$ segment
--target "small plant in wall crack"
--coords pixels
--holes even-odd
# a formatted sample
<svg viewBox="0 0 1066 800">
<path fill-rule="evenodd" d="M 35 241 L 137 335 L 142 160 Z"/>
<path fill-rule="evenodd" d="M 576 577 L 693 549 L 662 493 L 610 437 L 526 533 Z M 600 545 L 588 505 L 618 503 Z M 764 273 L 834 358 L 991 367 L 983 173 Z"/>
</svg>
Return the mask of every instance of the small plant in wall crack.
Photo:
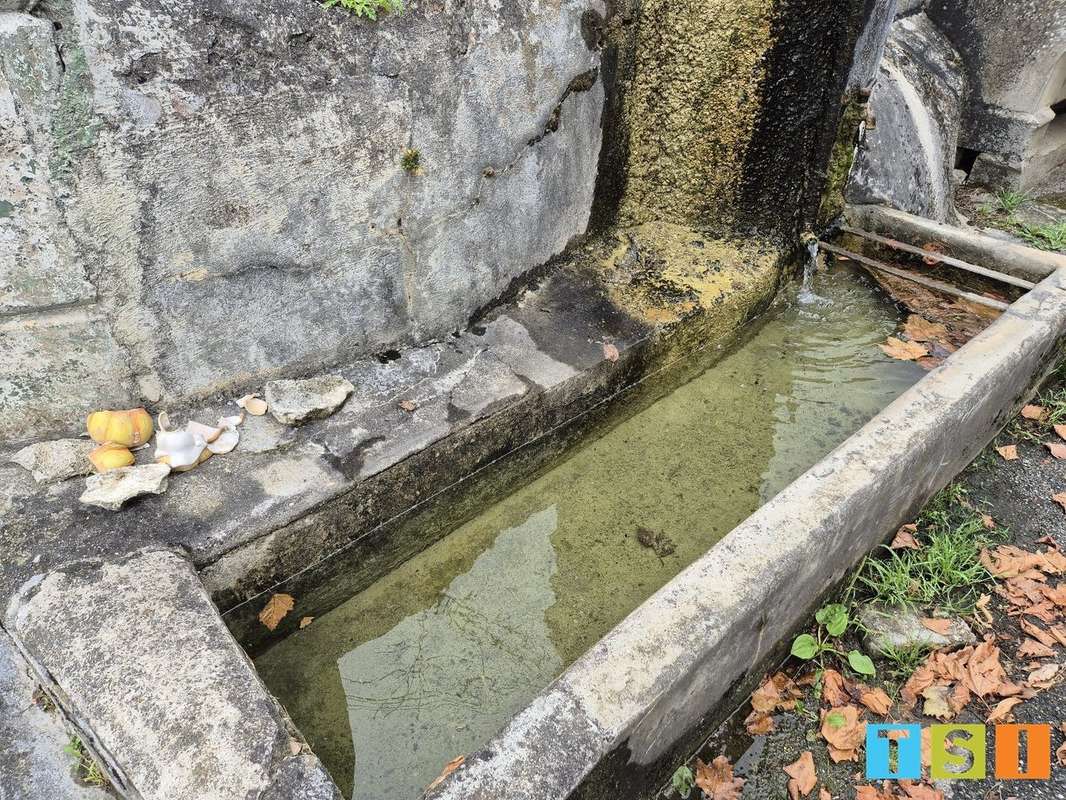
<svg viewBox="0 0 1066 800">
<path fill-rule="evenodd" d="M 824 669 L 824 660 L 827 655 L 833 655 L 846 660 L 851 669 L 858 674 L 870 676 L 875 675 L 876 671 L 871 659 L 858 650 L 852 649 L 845 654 L 835 646 L 837 639 L 845 633 L 850 621 L 847 609 L 843 604 L 830 604 L 819 610 L 815 616 L 818 627 L 816 635 L 802 634 L 794 640 L 791 649 L 791 655 L 806 661 L 816 661 L 820 669 Z"/>
<path fill-rule="evenodd" d="M 78 737 L 72 736 L 63 751 L 75 761 L 74 769 L 77 779 L 84 785 L 101 788 L 106 788 L 109 784 L 108 780 L 103 771 Z"/>
<path fill-rule="evenodd" d="M 402 153 L 400 159 L 400 165 L 404 171 L 413 176 L 419 176 L 423 174 L 420 150 L 412 148 L 407 148 Z"/>
<path fill-rule="evenodd" d="M 687 800 L 695 786 L 695 776 L 691 768 L 683 765 L 674 772 L 671 779 L 671 785 L 674 790 L 683 800 Z"/>
<path fill-rule="evenodd" d="M 322 4 L 324 8 L 331 8 L 338 5 L 359 17 L 366 17 L 372 20 L 376 20 L 379 12 L 396 13 L 401 13 L 404 7 L 402 0 L 326 0 Z"/>
</svg>

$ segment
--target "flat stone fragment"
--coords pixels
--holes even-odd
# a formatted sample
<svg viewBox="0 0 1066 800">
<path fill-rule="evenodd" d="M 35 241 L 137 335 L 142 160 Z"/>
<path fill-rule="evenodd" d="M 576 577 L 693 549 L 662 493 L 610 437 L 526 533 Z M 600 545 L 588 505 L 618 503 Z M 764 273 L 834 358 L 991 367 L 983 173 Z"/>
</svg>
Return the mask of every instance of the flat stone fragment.
<svg viewBox="0 0 1066 800">
<path fill-rule="evenodd" d="M 115 469 L 88 478 L 86 491 L 80 496 L 80 502 L 114 511 L 120 510 L 123 504 L 132 498 L 145 494 L 162 494 L 166 489 L 171 468 L 164 464 L 148 464 Z"/>
<path fill-rule="evenodd" d="M 865 641 L 868 649 L 882 654 L 889 650 L 897 650 L 918 647 L 940 648 L 961 646 L 976 643 L 976 636 L 966 623 L 959 618 L 951 618 L 951 627 L 945 637 L 922 625 L 920 616 L 913 610 L 900 607 L 888 609 L 872 604 L 863 607 L 858 614 L 858 620 L 866 629 Z"/>
<path fill-rule="evenodd" d="M 283 380 L 273 381 L 265 385 L 265 397 L 271 414 L 281 423 L 295 426 L 311 420 L 325 418 L 334 413 L 354 390 L 352 383 L 340 377 L 332 375 L 323 375 L 303 380 Z"/>
<path fill-rule="evenodd" d="M 63 439 L 37 443 L 24 447 L 11 457 L 12 462 L 31 472 L 37 483 L 49 483 L 89 474 L 93 468 L 88 456 L 98 445 L 92 441 L 85 439 Z"/>
<path fill-rule="evenodd" d="M 65 713 L 88 731 L 123 797 L 160 800 L 341 800 L 339 792 L 259 679 L 246 655 L 229 633 L 190 563 L 172 551 L 142 550 L 120 560 L 84 559 L 32 579 L 9 605 L 2 621 L 39 677 L 60 699 Z"/>
</svg>

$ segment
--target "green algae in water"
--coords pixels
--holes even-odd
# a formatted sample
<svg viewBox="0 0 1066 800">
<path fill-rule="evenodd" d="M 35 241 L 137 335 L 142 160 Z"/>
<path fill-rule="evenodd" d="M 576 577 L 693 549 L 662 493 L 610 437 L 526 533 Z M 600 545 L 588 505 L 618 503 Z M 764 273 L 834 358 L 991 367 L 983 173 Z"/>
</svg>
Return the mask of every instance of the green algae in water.
<svg viewBox="0 0 1066 800">
<path fill-rule="evenodd" d="M 849 268 L 816 275 L 814 288 L 826 304 L 779 301 L 768 311 L 749 339 L 710 369 L 573 454 L 568 460 L 504 499 L 341 606 L 275 646 L 256 661 L 258 669 L 347 795 L 357 799 L 415 798 L 451 758 L 479 748 L 569 664 L 626 615 L 756 509 L 862 425 L 924 373 L 916 364 L 890 360 L 875 346 L 896 330 L 898 311 Z M 647 547 L 650 532 L 660 547 Z"/>
</svg>

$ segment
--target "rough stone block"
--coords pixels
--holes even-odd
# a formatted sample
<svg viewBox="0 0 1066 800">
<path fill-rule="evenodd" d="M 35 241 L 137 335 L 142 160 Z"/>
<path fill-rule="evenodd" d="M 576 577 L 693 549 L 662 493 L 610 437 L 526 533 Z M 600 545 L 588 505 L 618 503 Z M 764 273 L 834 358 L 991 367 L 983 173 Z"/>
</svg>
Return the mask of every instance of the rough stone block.
<svg viewBox="0 0 1066 800">
<path fill-rule="evenodd" d="M 901 608 L 886 609 L 875 605 L 866 605 L 859 612 L 858 619 L 866 630 L 865 642 L 872 651 L 879 653 L 917 647 L 936 648 L 974 644 L 978 639 L 963 619 L 953 618 L 947 635 L 942 635 L 924 626 L 919 615 L 913 609 Z"/>
<path fill-rule="evenodd" d="M 140 551 L 119 562 L 81 561 L 31 580 L 8 606 L 5 625 L 36 671 L 61 696 L 65 712 L 84 730 L 83 741 L 105 764 L 120 790 L 146 800 L 220 800 L 295 797 L 305 800 L 341 800 L 336 788 L 256 675 L 250 662 L 226 629 L 191 566 L 174 552 Z"/>
<path fill-rule="evenodd" d="M 952 212 L 951 185 L 964 86 L 964 78 L 958 56 L 952 45 L 922 13 L 894 22 L 870 102 L 870 109 L 876 121 L 875 127 L 867 128 L 865 143 L 857 155 L 846 194 L 849 201 L 855 203 L 878 203 L 940 221 L 947 219 Z"/>
<path fill-rule="evenodd" d="M 0 351 L 5 355 L 0 361 L 0 438 L 15 441 L 40 438 L 52 431 L 79 432 L 83 430 L 87 413 L 100 408 L 129 408 L 133 396 L 126 357 L 112 338 L 106 321 L 91 310 L 72 309 L 49 314 L 0 319 Z"/>
</svg>

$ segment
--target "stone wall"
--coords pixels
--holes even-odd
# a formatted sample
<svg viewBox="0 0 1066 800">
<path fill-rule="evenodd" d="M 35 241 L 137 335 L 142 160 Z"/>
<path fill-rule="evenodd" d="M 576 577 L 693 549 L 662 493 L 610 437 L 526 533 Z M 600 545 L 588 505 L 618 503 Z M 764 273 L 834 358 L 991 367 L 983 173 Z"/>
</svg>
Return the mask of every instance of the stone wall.
<svg viewBox="0 0 1066 800">
<path fill-rule="evenodd" d="M 50 0 L 29 13 L 0 12 L 0 298 L 0 346 L 9 356 L 0 367 L 0 437 L 21 440 L 81 427 L 83 413 L 97 406 L 203 396 L 353 356 L 446 336 L 530 269 L 545 262 L 586 230 L 599 151 L 603 93 L 595 42 L 582 35 L 582 14 L 601 14 L 600 0 L 412 2 L 404 13 L 368 21 L 310 0 Z M 405 148 L 420 150 L 421 174 L 411 175 L 399 165 Z"/>
<path fill-rule="evenodd" d="M 869 129 L 847 194 L 853 202 L 883 204 L 941 221 L 953 218 L 952 193 L 960 179 L 997 189 L 1016 189 L 1035 195 L 1066 191 L 1066 55 L 1066 2 L 1062 0 L 901 0 L 870 103 L 877 127 Z"/>
</svg>

